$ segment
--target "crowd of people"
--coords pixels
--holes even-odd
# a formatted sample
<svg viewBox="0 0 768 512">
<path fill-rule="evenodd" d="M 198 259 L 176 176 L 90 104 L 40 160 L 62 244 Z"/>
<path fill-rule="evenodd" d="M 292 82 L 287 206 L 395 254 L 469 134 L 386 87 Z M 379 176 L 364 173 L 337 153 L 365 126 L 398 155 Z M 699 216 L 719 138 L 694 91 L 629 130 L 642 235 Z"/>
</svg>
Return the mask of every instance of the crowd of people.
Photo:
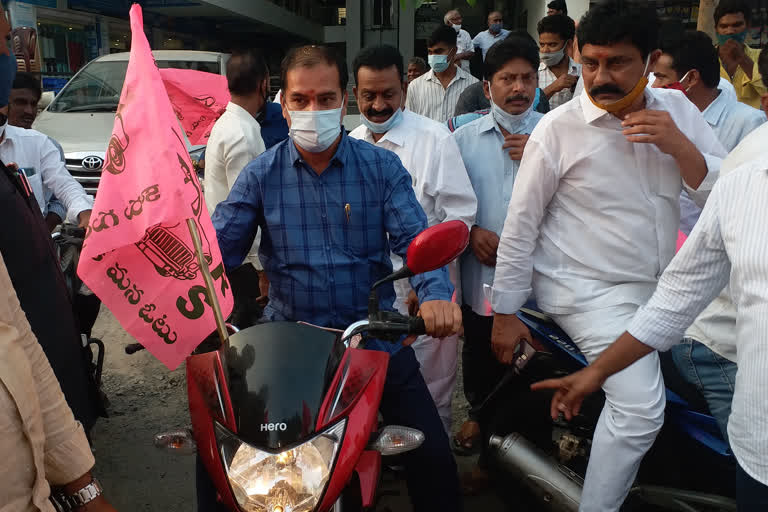
<svg viewBox="0 0 768 512">
<path fill-rule="evenodd" d="M 742 0 L 721 0 L 715 12 L 716 41 L 701 31 L 661 38 L 653 10 L 602 4 L 590 9 L 576 26 L 563 0 L 553 0 L 537 26 L 538 42 L 526 32 L 504 30 L 501 12 L 488 14 L 488 29 L 471 38 L 457 9 L 429 36 L 427 62 L 417 56 L 406 63 L 397 48 L 384 45 L 364 47 L 349 66 L 333 48 L 320 45 L 293 47 L 281 62 L 279 97 L 269 100 L 269 70 L 263 55 L 253 50 L 233 53 L 225 69 L 231 100 L 211 131 L 206 151 L 204 192 L 235 298 L 232 322 L 244 328 L 258 321 L 299 321 L 341 329 L 367 316 L 370 284 L 403 265 L 410 241 L 428 226 L 455 219 L 470 228 L 469 249 L 452 265 L 380 289 L 380 307 L 423 317 L 428 334 L 396 344 L 372 341 L 367 348 L 389 352 L 390 360 L 381 408 L 384 420 L 422 430 L 427 441 L 402 457 L 414 510 L 461 511 L 461 495 L 488 483 L 487 419 L 475 415 L 452 433 L 452 399 L 461 355 L 465 398 L 473 408 L 485 400 L 515 358 L 518 344 L 532 335 L 515 314 L 531 299 L 568 334 L 591 364 L 584 371 L 534 386 L 555 391 L 551 413 L 572 419 L 587 394 L 602 388 L 607 399 L 593 439 L 580 507 L 583 512 L 619 511 L 664 421 L 665 391 L 657 350 L 670 350 L 681 376 L 699 388 L 738 461 L 737 496 L 740 511 L 768 510 L 768 409 L 760 392 L 768 386 L 768 262 L 765 258 L 768 161 L 759 149 L 768 107 L 768 53 L 744 45 L 751 10 Z M 81 503 L 70 510 L 113 511 L 90 472 L 94 462 L 86 435 L 103 408 L 77 357 L 80 331 L 50 246 L 50 230 L 64 219 L 87 227 L 93 202 L 67 171 L 60 146 L 31 128 L 42 91 L 32 76 L 17 73 L 4 37 L 0 41 L 0 203 L 12 220 L 0 238 L 0 276 L 6 296 L 0 303 L 0 340 L 7 355 L 0 360 L 1 454 L 22 470 L 0 486 L 0 503 L 12 511 L 55 510 L 51 501 Z M 218 511 L 213 484 L 198 463 L 197 496 L 199 511 Z M 343 127 L 351 76 L 362 125 L 348 133 Z M 454 454 L 481 453 L 476 469 L 460 480 Z M 483 57 L 481 77 L 472 75 L 469 63 L 477 52 Z M 679 232 L 688 237 L 676 256 Z M 8 33 L 6 17 L 1 16 L 0 32 Z"/>
</svg>

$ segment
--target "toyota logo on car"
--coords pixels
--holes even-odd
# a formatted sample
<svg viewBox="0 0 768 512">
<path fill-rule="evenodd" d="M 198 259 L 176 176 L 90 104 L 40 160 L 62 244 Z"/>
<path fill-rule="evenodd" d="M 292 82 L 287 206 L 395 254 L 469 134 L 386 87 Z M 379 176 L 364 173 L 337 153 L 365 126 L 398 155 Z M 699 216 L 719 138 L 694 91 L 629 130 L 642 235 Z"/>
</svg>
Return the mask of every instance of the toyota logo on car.
<svg viewBox="0 0 768 512">
<path fill-rule="evenodd" d="M 103 164 L 103 159 L 99 157 L 95 156 L 89 156 L 83 159 L 82 164 L 83 168 L 89 170 L 98 170 L 102 168 Z"/>
</svg>

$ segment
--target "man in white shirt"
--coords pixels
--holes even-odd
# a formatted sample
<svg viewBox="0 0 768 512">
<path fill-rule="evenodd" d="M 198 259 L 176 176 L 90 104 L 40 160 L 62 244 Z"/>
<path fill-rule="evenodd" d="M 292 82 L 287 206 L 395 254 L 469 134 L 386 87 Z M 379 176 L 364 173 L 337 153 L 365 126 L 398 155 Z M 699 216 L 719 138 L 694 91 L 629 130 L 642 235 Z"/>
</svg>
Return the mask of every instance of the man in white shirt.
<svg viewBox="0 0 768 512">
<path fill-rule="evenodd" d="M 0 130 L 0 160 L 7 165 L 14 164 L 25 174 L 43 216 L 47 215 L 47 205 L 54 194 L 67 210 L 66 218 L 84 228 L 89 224 L 93 200 L 67 170 L 58 149 L 48 136 L 36 131 L 12 126 L 6 123 Z"/>
<path fill-rule="evenodd" d="M 428 42 L 428 60 L 431 70 L 409 83 L 405 107 L 413 112 L 441 123 L 453 117 L 458 98 L 467 87 L 479 81 L 454 63 L 457 52 L 457 33 L 452 28 L 445 26 L 440 26 L 432 34 Z"/>
<path fill-rule="evenodd" d="M 705 204 L 725 152 L 697 108 L 677 92 L 646 88 L 647 75 L 658 57 L 655 11 L 601 4 L 589 11 L 581 20 L 578 31 L 585 87 L 583 95 L 545 116 L 530 136 L 513 191 L 500 242 L 491 300 L 495 314 L 492 341 L 498 359 L 509 364 L 520 339 L 532 339 L 525 325 L 514 315 L 533 292 L 539 307 L 553 317 L 591 362 L 617 337 L 639 306 L 653 293 L 658 277 L 674 255 L 679 222 L 679 196 L 683 185 L 697 204 Z M 632 484 L 644 453 L 649 449 L 663 423 L 665 400 L 663 383 L 657 355 L 651 355 L 605 383 L 606 406 L 596 428 L 580 508 L 582 512 L 618 511 Z"/>
<path fill-rule="evenodd" d="M 389 150 L 395 153 L 412 176 L 414 191 L 431 225 L 450 220 L 460 220 L 470 227 L 474 224 L 477 202 L 456 144 L 447 128 L 436 122 L 402 108 L 405 92 L 403 60 L 398 50 L 390 45 L 364 48 L 352 63 L 356 84 L 354 91 L 361 114 L 362 125 L 351 132 L 350 136 Z M 425 381 L 434 400 L 446 430 L 450 434 L 452 415 L 451 405 L 456 378 L 458 357 L 458 334 L 441 339 L 421 336 L 413 345 Z M 415 313 L 419 303 L 409 283 L 400 280 L 394 284 L 397 295 L 395 305 L 403 314 Z M 392 254 L 393 266 L 396 270 L 402 266 L 402 259 Z M 459 283 L 455 266 L 450 266 L 451 276 L 455 286 Z"/>
<path fill-rule="evenodd" d="M 506 368 L 495 359 L 491 346 L 491 331 L 493 320 L 491 306 L 484 295 L 484 287 L 492 285 L 498 245 L 514 183 L 529 135 L 544 115 L 532 109 L 537 87 L 539 61 L 538 50 L 534 41 L 513 35 L 490 49 L 484 62 L 484 91 L 489 101 L 493 98 L 490 113 L 457 129 L 454 134 L 478 202 L 477 215 L 471 230 L 469 249 L 461 257 L 464 335 L 462 358 L 464 393 L 471 407 L 479 406 L 505 374 Z M 486 439 L 481 439 L 482 416 L 471 416 L 455 437 L 455 444 L 467 451 L 479 444 L 481 448 L 481 457 L 472 475 L 473 485 L 480 485 L 484 477 Z"/>
<path fill-rule="evenodd" d="M 463 19 L 459 10 L 455 9 L 446 13 L 444 17 L 444 21 L 446 25 L 452 27 L 457 33 L 457 53 L 455 61 L 465 72 L 470 73 L 470 61 L 474 55 L 474 47 L 471 37 L 467 31 L 461 28 Z"/>
<path fill-rule="evenodd" d="M 231 99 L 222 115 L 214 125 L 207 145 L 204 196 L 209 211 L 212 215 L 218 203 L 225 200 L 243 168 L 266 150 L 257 117 L 262 111 L 267 100 L 269 73 L 265 60 L 255 50 L 233 55 L 227 63 L 227 78 Z M 242 328 L 251 325 L 260 315 L 255 305 L 257 297 L 266 295 L 268 284 L 258 257 L 260 235 L 257 235 L 251 250 L 246 258 L 245 263 L 230 275 L 235 297 L 235 307 L 232 317 L 232 322 Z"/>
<path fill-rule="evenodd" d="M 685 330 L 725 286 L 729 285 L 737 310 L 735 329 L 739 368 L 728 427 L 730 445 L 739 465 L 736 483 L 738 511 L 759 512 L 768 510 L 768 404 L 764 394 L 768 386 L 768 260 L 765 256 L 768 238 L 768 160 L 764 155 L 719 179 L 691 235 L 662 275 L 655 293 L 633 318 L 627 319 L 628 329 L 586 369 L 562 379 L 555 379 L 536 384 L 533 389 L 556 389 L 552 404 L 553 410 L 560 411 L 569 418 L 577 414 L 584 397 L 600 388 L 607 379 L 657 350 L 667 350 L 680 341 Z"/>
<path fill-rule="evenodd" d="M 487 52 L 493 44 L 504 39 L 509 35 L 509 31 L 503 28 L 503 17 L 500 11 L 494 11 L 489 14 L 487 19 L 488 29 L 477 34 L 472 41 L 475 48 L 481 50 L 483 59 L 484 60 Z"/>
<path fill-rule="evenodd" d="M 691 102 L 697 106 L 727 151 L 731 151 L 748 134 L 766 121 L 765 113 L 729 97 L 719 89 L 719 68 L 718 53 L 709 36 L 702 32 L 694 32 L 664 46 L 662 55 L 656 65 L 654 87 L 676 88 L 682 90 Z M 688 330 L 682 343 L 675 346 L 670 353 L 681 375 L 701 391 L 726 440 L 727 424 L 730 413 L 737 368 L 735 339 L 736 309 L 726 289 L 707 307 Z M 689 235 L 702 210 L 683 192 L 681 196 L 681 231 Z"/>
<path fill-rule="evenodd" d="M 537 28 L 539 36 L 540 56 L 541 63 L 538 69 L 539 79 L 539 87 L 542 88 L 549 101 L 551 110 L 573 99 L 576 84 L 581 74 L 581 66 L 568 56 L 575 36 L 575 25 L 573 19 L 561 14 L 556 15 L 548 16 L 539 21 Z"/>
<path fill-rule="evenodd" d="M 31 73 L 17 73 L 11 90 L 8 109 L 8 124 L 30 130 L 38 114 L 38 104 L 41 98 L 42 90 L 40 79 Z M 51 232 L 67 217 L 66 207 L 53 195 L 49 200 L 46 209 L 45 221 Z M 66 162 L 62 146 L 54 139 L 50 138 L 51 142 L 56 146 L 59 151 L 62 162 Z"/>
</svg>

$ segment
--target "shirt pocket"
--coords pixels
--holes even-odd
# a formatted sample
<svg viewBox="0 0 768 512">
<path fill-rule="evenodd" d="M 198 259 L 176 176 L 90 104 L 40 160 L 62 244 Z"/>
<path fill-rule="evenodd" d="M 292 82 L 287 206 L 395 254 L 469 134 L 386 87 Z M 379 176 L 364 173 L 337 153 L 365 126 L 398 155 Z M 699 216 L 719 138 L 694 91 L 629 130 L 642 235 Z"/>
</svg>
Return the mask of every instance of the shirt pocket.
<svg viewBox="0 0 768 512">
<path fill-rule="evenodd" d="M 649 188 L 652 194 L 676 201 L 679 201 L 679 197 L 683 187 L 682 179 L 678 165 L 672 157 L 665 154 L 660 154 L 657 158 L 653 169 L 649 169 Z"/>
</svg>

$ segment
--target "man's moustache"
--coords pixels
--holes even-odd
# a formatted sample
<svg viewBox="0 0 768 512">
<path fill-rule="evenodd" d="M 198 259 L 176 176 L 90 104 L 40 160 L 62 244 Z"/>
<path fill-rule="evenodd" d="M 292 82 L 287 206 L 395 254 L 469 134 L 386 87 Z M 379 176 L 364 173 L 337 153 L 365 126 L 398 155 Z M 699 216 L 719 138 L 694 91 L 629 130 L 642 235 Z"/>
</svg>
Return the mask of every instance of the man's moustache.
<svg viewBox="0 0 768 512">
<path fill-rule="evenodd" d="M 529 102 L 530 98 L 524 95 L 513 95 L 515 96 L 508 97 L 506 98 L 505 103 L 509 103 L 515 101 L 520 101 Z"/>
<path fill-rule="evenodd" d="M 589 92 L 590 96 L 595 97 L 602 94 L 612 94 L 625 95 L 626 93 L 617 86 L 613 84 L 606 84 L 591 88 Z"/>
<path fill-rule="evenodd" d="M 374 109 L 368 109 L 370 110 L 366 111 L 366 115 L 368 118 L 375 117 L 379 117 L 390 116 L 395 112 L 391 109 L 389 109 L 382 111 L 378 111 Z"/>
</svg>

